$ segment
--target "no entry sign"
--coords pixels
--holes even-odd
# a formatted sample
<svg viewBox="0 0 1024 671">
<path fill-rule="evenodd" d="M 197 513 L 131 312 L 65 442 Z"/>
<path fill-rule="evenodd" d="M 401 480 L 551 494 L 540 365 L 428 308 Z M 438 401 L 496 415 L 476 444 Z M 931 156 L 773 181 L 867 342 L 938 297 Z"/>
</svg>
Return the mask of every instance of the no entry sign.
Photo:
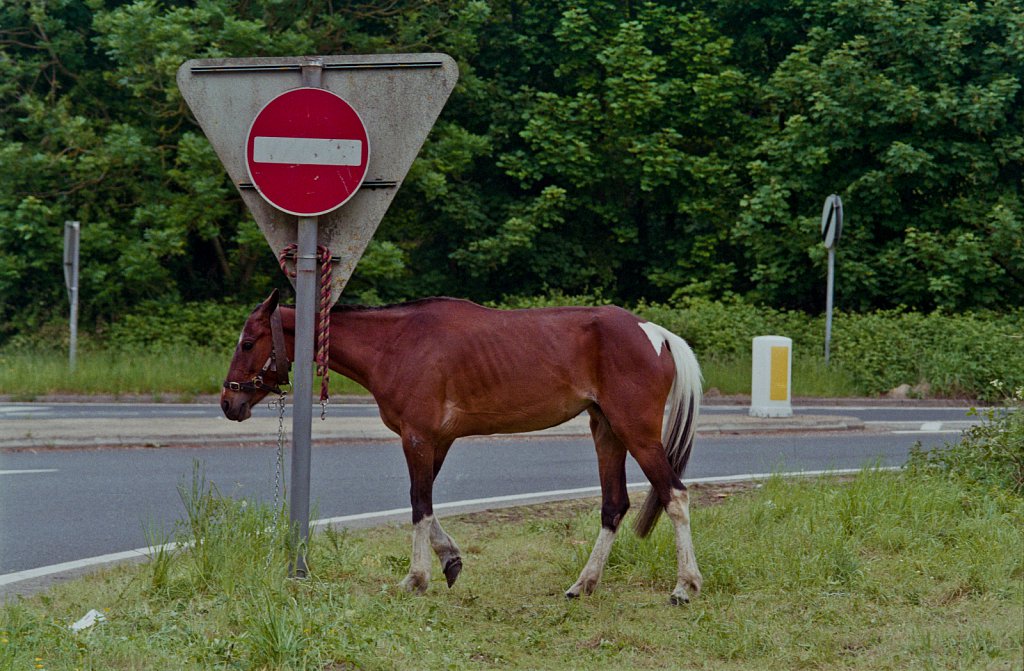
<svg viewBox="0 0 1024 671">
<path fill-rule="evenodd" d="M 251 181 L 261 195 L 270 203 L 284 212 L 299 216 L 319 216 L 335 210 L 349 200 L 359 188 L 366 175 L 369 157 L 369 144 L 366 129 L 360 116 L 352 106 L 338 95 L 321 88 L 297 88 L 278 95 L 263 107 L 252 122 L 246 141 L 246 162 Z"/>
</svg>

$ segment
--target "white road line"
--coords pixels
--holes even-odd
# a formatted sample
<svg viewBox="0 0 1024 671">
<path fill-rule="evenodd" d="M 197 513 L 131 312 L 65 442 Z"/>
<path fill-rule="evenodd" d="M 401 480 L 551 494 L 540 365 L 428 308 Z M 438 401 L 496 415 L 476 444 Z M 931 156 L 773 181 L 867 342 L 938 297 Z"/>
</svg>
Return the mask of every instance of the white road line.
<svg viewBox="0 0 1024 671">
<path fill-rule="evenodd" d="M 88 568 L 135 559 L 144 558 L 155 552 L 158 548 L 147 547 L 61 563 L 12 573 L 0 576 L 0 587 L 10 584 L 74 570 Z M 162 547 L 170 549 L 178 546 L 175 544 L 170 544 Z"/>
<path fill-rule="evenodd" d="M 944 422 L 940 421 L 930 421 L 922 423 L 918 429 L 910 430 L 894 430 L 890 433 L 897 434 L 958 434 L 964 430 L 951 428 L 943 429 Z"/>
<path fill-rule="evenodd" d="M 0 476 L 7 475 L 34 474 L 58 472 L 58 469 L 22 469 L 20 470 L 0 470 Z"/>
<path fill-rule="evenodd" d="M 169 551 L 180 547 L 175 543 L 162 546 L 146 547 L 0 575 L 0 587 L 15 583 L 70 571 L 147 557 L 162 549 Z M 473 499 L 435 504 L 435 510 L 494 505 L 509 503 L 527 504 L 533 501 L 543 501 L 561 498 L 571 498 L 599 494 L 600 487 L 586 487 Z M 710 484 L 757 480 L 766 480 L 774 476 L 787 477 L 812 477 L 826 475 L 845 475 L 859 473 L 864 469 L 838 469 L 775 473 L 766 473 L 687 479 L 687 484 Z M 313 520 L 310 527 L 317 527 L 361 521 L 375 520 L 383 522 L 400 515 L 411 514 L 411 508 L 399 508 L 387 510 Z M 627 484 L 630 489 L 648 487 L 647 482 Z M 899 470 L 899 467 L 884 467 L 877 470 Z"/>
</svg>

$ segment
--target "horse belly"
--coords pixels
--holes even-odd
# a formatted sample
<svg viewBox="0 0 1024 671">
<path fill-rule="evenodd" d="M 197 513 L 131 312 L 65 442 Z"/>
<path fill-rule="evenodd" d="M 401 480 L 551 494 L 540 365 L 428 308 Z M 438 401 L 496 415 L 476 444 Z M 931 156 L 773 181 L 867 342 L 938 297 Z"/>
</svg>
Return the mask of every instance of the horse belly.
<svg viewBox="0 0 1024 671">
<path fill-rule="evenodd" d="M 447 386 L 445 409 L 446 422 L 461 435 L 481 435 L 535 431 L 555 426 L 569 420 L 583 412 L 593 401 L 591 386 L 586 378 L 570 366 L 546 364 L 533 351 L 532 356 L 513 357 L 465 367 L 473 373 L 452 378 Z"/>
<path fill-rule="evenodd" d="M 553 404 L 549 401 L 534 403 L 511 403 L 497 409 L 480 408 L 478 404 L 468 404 L 464 406 L 455 401 L 446 404 L 445 425 L 453 434 L 460 436 L 521 433 L 540 430 L 559 425 L 579 415 L 592 403 L 588 400 L 577 399 L 570 403 Z"/>
</svg>

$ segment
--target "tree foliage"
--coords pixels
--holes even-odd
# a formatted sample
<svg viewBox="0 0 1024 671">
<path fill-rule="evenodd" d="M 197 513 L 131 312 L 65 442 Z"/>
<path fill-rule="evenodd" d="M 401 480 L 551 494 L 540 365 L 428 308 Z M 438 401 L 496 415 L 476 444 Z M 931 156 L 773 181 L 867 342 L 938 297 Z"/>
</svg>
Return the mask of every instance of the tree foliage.
<svg viewBox="0 0 1024 671">
<path fill-rule="evenodd" d="M 6 0 L 0 7 L 0 341 L 64 311 L 60 266 L 63 220 L 83 221 L 81 290 L 85 318 L 105 322 L 147 301 L 255 300 L 272 285 L 285 286 L 271 254 L 175 87 L 175 70 L 187 58 L 445 50 L 460 64 L 460 83 L 351 283 L 345 298 L 377 302 L 442 292 L 485 300 L 558 291 L 587 292 L 618 301 L 740 295 L 780 307 L 820 309 L 824 258 L 816 228 L 822 200 L 833 191 L 844 197 L 848 219 L 839 250 L 838 303 L 848 309 L 898 306 L 957 309 L 1024 305 L 1024 91 L 1024 13 L 1017 2 L 790 0 L 786 2 L 711 0 L 684 5 L 668 2 L 449 0 L 295 4 L 266 0 L 204 0 L 194 3 L 151 0 Z"/>
<path fill-rule="evenodd" d="M 845 304 L 857 308 L 903 304 L 926 308 L 999 307 L 1010 297 L 1024 295 L 1024 257 L 1021 239 L 1024 204 L 1021 199 L 1024 156 L 1024 95 L 1024 14 L 1016 2 L 971 3 L 932 0 L 928 2 L 835 2 L 817 18 L 805 41 L 795 47 L 766 82 L 764 101 L 778 126 L 762 136 L 750 165 L 751 193 L 742 203 L 738 234 L 751 265 L 755 296 L 810 308 L 814 294 L 807 272 L 809 261 L 821 266 L 822 253 L 814 226 L 821 194 L 839 192 L 850 215 L 842 249 Z"/>
</svg>

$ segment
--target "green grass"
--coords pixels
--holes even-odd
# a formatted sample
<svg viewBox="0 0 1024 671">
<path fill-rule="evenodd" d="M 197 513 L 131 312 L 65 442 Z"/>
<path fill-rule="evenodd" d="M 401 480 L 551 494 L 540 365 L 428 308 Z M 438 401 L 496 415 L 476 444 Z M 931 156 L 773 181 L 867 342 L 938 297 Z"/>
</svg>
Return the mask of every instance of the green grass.
<svg viewBox="0 0 1024 671">
<path fill-rule="evenodd" d="M 18 352 L 0 353 L 0 394 L 10 395 L 19 400 L 29 400 L 49 394 L 112 395 L 116 396 L 133 395 L 151 396 L 154 400 L 186 401 L 202 394 L 219 394 L 231 359 L 231 353 L 198 348 L 163 347 L 153 351 L 132 349 L 121 351 L 104 350 L 79 352 L 75 372 L 69 372 L 67 352 Z M 331 374 L 331 394 L 351 394 L 366 393 L 359 385 L 337 374 Z"/>
<path fill-rule="evenodd" d="M 859 389 L 849 374 L 838 366 L 826 367 L 822 358 L 798 358 L 793 359 L 791 396 L 830 397 L 851 397 L 864 395 L 863 390 Z M 723 394 L 751 394 L 751 358 L 719 360 L 713 358 L 700 362 L 705 380 L 705 389 L 717 389 Z"/>
<path fill-rule="evenodd" d="M 627 529 L 616 542 L 602 585 L 593 597 L 569 602 L 561 596 L 585 562 L 599 525 L 596 502 L 572 502 L 470 515 L 446 520 L 445 527 L 462 546 L 466 567 L 455 589 L 447 590 L 437 565 L 429 594 L 415 597 L 395 589 L 408 566 L 409 526 L 317 534 L 310 550 L 311 579 L 299 583 L 285 579 L 284 530 L 271 510 L 221 497 L 203 483 L 182 486 L 189 512 L 178 533 L 196 542 L 195 549 L 163 554 L 144 566 L 120 567 L 0 609 L 0 669 L 293 669 L 629 669 L 660 668 L 739 669 L 1020 668 L 1024 601 L 1024 500 L 1011 494 L 973 489 L 936 475 L 865 471 L 849 482 L 771 480 L 755 491 L 729 496 L 723 504 L 693 506 L 695 543 L 705 580 L 704 593 L 685 608 L 666 605 L 675 577 L 670 525 L 663 519 L 651 538 L 639 541 Z M 107 621 L 75 636 L 66 627 L 91 608 L 105 609 Z"/>
</svg>

